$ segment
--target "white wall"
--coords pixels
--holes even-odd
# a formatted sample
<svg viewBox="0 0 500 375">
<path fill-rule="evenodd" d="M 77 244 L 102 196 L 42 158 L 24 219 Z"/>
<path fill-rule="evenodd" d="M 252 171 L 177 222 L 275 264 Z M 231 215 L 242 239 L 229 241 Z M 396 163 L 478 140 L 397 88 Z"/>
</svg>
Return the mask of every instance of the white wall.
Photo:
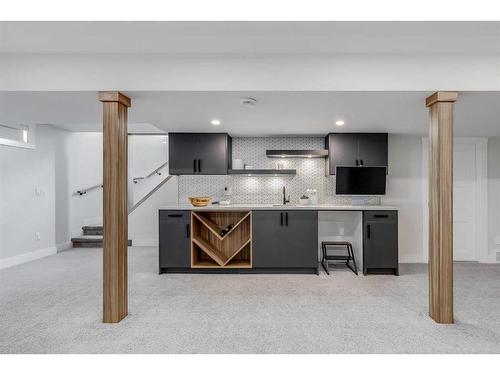
<svg viewBox="0 0 500 375">
<path fill-rule="evenodd" d="M 400 262 L 422 262 L 422 177 L 422 140 L 420 136 L 398 135 L 391 134 L 389 137 L 388 147 L 389 159 L 389 173 L 387 181 L 387 194 L 382 200 L 382 204 L 398 206 L 400 208 L 399 215 L 399 250 Z"/>
<path fill-rule="evenodd" d="M 57 244 L 63 245 L 66 237 L 68 213 L 68 207 L 64 198 L 66 180 L 64 174 L 66 154 L 63 145 L 68 133 L 52 126 L 38 126 L 37 130 L 36 149 L 31 149 L 0 146 L 0 258 L 1 262 L 0 268 L 35 258 L 55 253 Z"/>
<path fill-rule="evenodd" d="M 81 227 L 85 225 L 102 224 L 102 189 L 96 189 L 82 196 L 74 194 L 77 190 L 102 183 L 102 133 L 90 133 L 76 132 L 69 135 L 65 146 L 68 152 L 68 187 L 68 192 L 70 211 L 70 223 L 72 236 L 81 235 Z M 169 181 L 129 216 L 129 237 L 134 245 L 154 245 L 158 242 L 157 225 L 157 209 L 160 204 L 177 203 L 177 182 L 176 179 Z M 166 136 L 141 136 L 129 136 L 129 180 L 149 173 L 167 160 L 167 151 Z M 168 168 L 164 168 L 161 176 L 153 176 L 145 183 L 129 184 L 129 194 L 134 196 L 133 202 L 136 202 L 161 181 L 168 172 Z"/>
<path fill-rule="evenodd" d="M 134 211 L 129 216 L 128 228 L 129 230 L 129 237 L 132 241 L 133 246 L 158 246 L 158 208 L 164 205 L 177 203 L 178 187 L 177 176 L 172 176 L 170 180 L 165 184 Z"/>
<path fill-rule="evenodd" d="M 490 138 L 488 142 L 488 220 L 489 224 L 488 228 L 489 238 L 489 246 L 491 258 L 493 262 L 495 259 L 496 252 L 500 252 L 500 138 Z"/>
<path fill-rule="evenodd" d="M 102 184 L 103 180 L 102 164 L 103 156 L 103 142 L 102 133 L 89 133 L 69 133 L 65 144 L 65 148 L 68 156 L 67 164 L 68 168 L 68 182 L 67 199 L 69 199 L 70 215 L 69 223 L 71 236 L 77 236 L 81 234 L 81 227 L 85 225 L 102 224 L 102 189 L 97 189 L 89 192 L 83 196 L 75 195 L 76 191 L 98 184 Z"/>
<path fill-rule="evenodd" d="M 129 181 L 136 177 L 144 177 L 156 169 L 168 160 L 168 139 L 167 135 L 131 135 L 128 137 L 129 165 Z M 162 175 L 154 175 L 147 179 L 139 181 L 129 187 L 129 195 L 132 195 L 132 203 L 136 203 L 153 189 L 168 173 L 168 166 L 166 166 L 159 171 Z"/>
</svg>

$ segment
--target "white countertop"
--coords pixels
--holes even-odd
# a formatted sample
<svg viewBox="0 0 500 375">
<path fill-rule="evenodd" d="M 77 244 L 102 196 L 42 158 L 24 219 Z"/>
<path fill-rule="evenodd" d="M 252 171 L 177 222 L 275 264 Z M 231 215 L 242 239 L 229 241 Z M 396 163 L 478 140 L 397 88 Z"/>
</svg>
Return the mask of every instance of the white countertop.
<svg viewBox="0 0 500 375">
<path fill-rule="evenodd" d="M 182 210 L 205 211 L 225 211 L 248 210 L 315 210 L 338 211 L 367 211 L 371 210 L 390 211 L 399 210 L 399 207 L 378 205 L 334 205 L 330 204 L 308 205 L 299 205 L 289 204 L 285 205 L 277 204 L 238 204 L 222 205 L 218 204 L 214 205 L 211 204 L 205 207 L 195 207 L 189 204 L 173 204 L 158 207 L 161 210 Z"/>
</svg>

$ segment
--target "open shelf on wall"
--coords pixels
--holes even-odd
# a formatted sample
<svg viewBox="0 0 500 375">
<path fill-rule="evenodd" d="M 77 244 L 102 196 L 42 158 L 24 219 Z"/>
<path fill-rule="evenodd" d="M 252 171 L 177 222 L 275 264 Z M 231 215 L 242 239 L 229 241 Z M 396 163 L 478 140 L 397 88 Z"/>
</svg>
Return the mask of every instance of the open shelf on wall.
<svg viewBox="0 0 500 375">
<path fill-rule="evenodd" d="M 191 242 L 191 264 L 192 268 L 251 268 L 252 264 L 251 215 L 251 211 L 217 211 L 215 212 L 192 212 L 191 223 L 192 221 Z M 222 234 L 225 228 L 227 233 Z M 231 229 L 227 229 L 231 224 Z"/>
<path fill-rule="evenodd" d="M 329 155 L 329 151 L 325 149 L 316 149 L 312 150 L 266 150 L 266 156 L 269 158 L 324 158 Z"/>
<path fill-rule="evenodd" d="M 229 175 L 234 175 L 253 176 L 257 175 L 262 176 L 277 176 L 290 175 L 288 176 L 296 175 L 296 169 L 229 169 L 228 172 Z"/>
</svg>

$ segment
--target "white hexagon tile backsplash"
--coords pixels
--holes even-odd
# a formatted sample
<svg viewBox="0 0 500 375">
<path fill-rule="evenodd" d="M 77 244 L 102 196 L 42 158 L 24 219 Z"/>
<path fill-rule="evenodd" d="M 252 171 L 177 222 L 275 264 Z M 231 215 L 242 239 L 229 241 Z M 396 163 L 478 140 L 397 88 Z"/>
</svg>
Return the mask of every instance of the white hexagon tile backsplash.
<svg viewBox="0 0 500 375">
<path fill-rule="evenodd" d="M 232 153 L 233 159 L 242 159 L 245 164 L 250 165 L 257 169 L 275 168 L 275 162 L 285 163 L 284 168 L 296 169 L 298 173 L 294 176 L 210 176 L 179 176 L 178 185 L 179 204 L 188 203 L 187 198 L 191 196 L 211 196 L 215 201 L 223 198 L 224 187 L 232 187 L 232 194 L 230 198 L 232 203 L 254 203 L 259 204 L 270 203 L 274 204 L 282 202 L 282 187 L 284 186 L 291 199 L 291 203 L 297 203 L 301 195 L 305 193 L 307 189 L 317 189 L 319 203 L 336 204 L 351 204 L 351 197 L 335 196 L 335 176 L 325 176 L 325 158 L 290 158 L 282 159 L 266 158 L 266 149 L 324 149 L 324 137 L 241 137 L 232 139 L 233 148 Z M 379 197 L 371 197 L 366 200 L 366 204 L 379 204 Z"/>
</svg>

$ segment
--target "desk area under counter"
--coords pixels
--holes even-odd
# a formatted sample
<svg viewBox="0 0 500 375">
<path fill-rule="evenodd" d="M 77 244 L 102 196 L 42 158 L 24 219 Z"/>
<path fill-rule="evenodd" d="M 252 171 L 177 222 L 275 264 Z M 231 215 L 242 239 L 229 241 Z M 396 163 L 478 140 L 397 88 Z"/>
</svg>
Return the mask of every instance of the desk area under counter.
<svg viewBox="0 0 500 375">
<path fill-rule="evenodd" d="M 348 239 L 352 244 L 358 263 L 364 274 L 399 274 L 398 257 L 398 207 L 371 205 L 366 206 L 312 205 L 235 204 L 226 206 L 220 205 L 211 205 L 204 207 L 194 207 L 190 205 L 172 205 L 159 208 L 159 273 L 300 273 L 319 274 L 319 258 L 321 241 Z M 225 228 L 227 233 L 221 233 Z"/>
</svg>

